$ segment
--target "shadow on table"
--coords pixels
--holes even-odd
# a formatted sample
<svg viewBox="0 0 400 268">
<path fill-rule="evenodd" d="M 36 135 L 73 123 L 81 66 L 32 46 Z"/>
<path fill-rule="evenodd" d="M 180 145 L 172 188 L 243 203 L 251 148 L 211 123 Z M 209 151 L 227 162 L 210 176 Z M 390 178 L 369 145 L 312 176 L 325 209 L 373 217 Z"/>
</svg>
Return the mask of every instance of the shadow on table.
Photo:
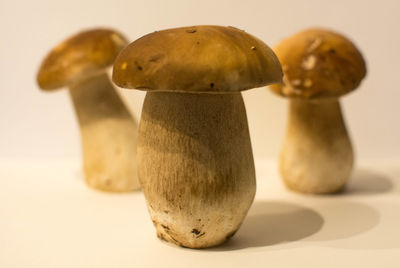
<svg viewBox="0 0 400 268">
<path fill-rule="evenodd" d="M 364 234 L 379 224 L 381 216 L 377 209 L 367 204 L 348 200 L 333 200 L 333 202 L 328 202 L 326 203 L 322 202 L 314 207 L 316 209 L 324 216 L 325 223 L 322 229 L 314 235 L 306 239 L 306 241 L 327 241 L 347 239 Z M 347 241 L 350 245 L 351 242 Z"/>
<path fill-rule="evenodd" d="M 223 246 L 211 249 L 214 251 L 224 251 L 235 250 L 254 247 L 262 247 L 286 243 L 303 239 L 319 231 L 324 223 L 324 219 L 315 211 L 311 209 L 286 202 L 278 202 L 256 201 L 251 208 L 247 217 L 236 235 Z"/>
<path fill-rule="evenodd" d="M 354 172 L 346 188 L 342 193 L 343 194 L 356 195 L 360 194 L 361 195 L 367 195 L 384 193 L 388 192 L 392 190 L 394 186 L 393 182 L 387 177 L 375 171 L 368 170 L 364 169 L 358 169 L 354 171 Z"/>
</svg>

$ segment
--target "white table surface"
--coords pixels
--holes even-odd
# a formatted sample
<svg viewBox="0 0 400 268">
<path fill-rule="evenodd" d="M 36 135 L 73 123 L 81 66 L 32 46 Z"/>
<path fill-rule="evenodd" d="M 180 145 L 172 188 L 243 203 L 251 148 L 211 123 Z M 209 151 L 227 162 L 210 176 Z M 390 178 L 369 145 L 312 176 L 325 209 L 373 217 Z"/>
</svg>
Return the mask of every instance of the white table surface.
<svg viewBox="0 0 400 268">
<path fill-rule="evenodd" d="M 194 250 L 175 247 L 158 240 L 146 210 L 144 195 L 140 192 L 125 194 L 108 194 L 87 188 L 83 181 L 79 162 L 75 160 L 4 160 L 0 161 L 0 267 L 235 267 L 400 267 L 400 159 L 359 161 L 347 190 L 342 194 L 326 196 L 307 196 L 293 193 L 285 189 L 279 179 L 275 161 L 263 160 L 256 161 L 258 189 L 255 201 L 239 232 L 225 246 L 204 250 Z"/>
</svg>

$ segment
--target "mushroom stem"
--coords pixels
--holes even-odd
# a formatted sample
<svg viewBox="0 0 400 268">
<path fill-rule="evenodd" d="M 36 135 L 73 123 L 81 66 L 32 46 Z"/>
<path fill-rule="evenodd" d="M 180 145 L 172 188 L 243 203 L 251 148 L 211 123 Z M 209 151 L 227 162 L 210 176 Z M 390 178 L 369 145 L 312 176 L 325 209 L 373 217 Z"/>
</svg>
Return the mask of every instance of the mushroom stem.
<svg viewBox="0 0 400 268">
<path fill-rule="evenodd" d="M 88 185 L 99 190 L 121 192 L 134 190 L 139 188 L 139 183 L 137 177 L 136 157 L 137 123 L 128 111 L 110 81 L 106 72 L 99 74 L 74 83 L 70 88 L 69 92 L 79 121 L 82 140 L 84 171 L 86 179 Z"/>
<path fill-rule="evenodd" d="M 211 247 L 222 243 L 231 237 L 240 226 L 254 198 L 256 186 L 254 165 L 245 109 L 241 93 L 223 94 L 158 93 L 148 92 L 145 99 L 139 128 L 138 155 L 139 178 L 146 198 L 149 212 L 157 231 L 158 238 L 184 247 L 197 248 Z"/>
<path fill-rule="evenodd" d="M 342 115 L 340 105 L 337 99 L 313 100 L 303 100 L 293 99 L 290 101 L 288 126 L 280 158 L 280 172 L 287 187 L 293 190 L 302 192 L 319 194 L 336 192 L 342 189 L 349 178 L 353 164 L 353 152 L 351 143 Z"/>
</svg>

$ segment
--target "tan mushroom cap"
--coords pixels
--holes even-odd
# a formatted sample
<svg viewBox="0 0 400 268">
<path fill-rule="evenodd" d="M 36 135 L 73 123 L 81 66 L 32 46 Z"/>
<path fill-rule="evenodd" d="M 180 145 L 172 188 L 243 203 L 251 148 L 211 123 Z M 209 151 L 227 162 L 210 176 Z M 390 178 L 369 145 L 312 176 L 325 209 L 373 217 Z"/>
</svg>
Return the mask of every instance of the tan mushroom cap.
<svg viewBox="0 0 400 268">
<path fill-rule="evenodd" d="M 212 26 L 192 26 L 165 30 L 152 33 L 142 37 L 123 49 L 115 61 L 113 71 L 113 81 L 120 87 L 154 91 L 199 92 L 235 92 L 282 81 L 282 72 L 279 61 L 274 53 L 265 43 L 241 30 L 232 27 Z"/>
<path fill-rule="evenodd" d="M 310 29 L 294 35 L 284 40 L 276 46 L 274 50 L 280 60 L 284 73 L 283 84 L 270 86 L 271 90 L 280 95 L 296 98 L 321 98 L 338 97 L 347 93 L 358 87 L 361 81 L 366 76 L 366 66 L 362 55 L 352 42 L 342 35 L 334 32 L 322 29 Z"/>
<path fill-rule="evenodd" d="M 45 58 L 40 67 L 37 77 L 37 82 L 42 89 L 51 90 L 63 87 L 83 77 L 92 75 L 111 65 L 121 49 L 128 44 L 127 39 L 119 33 L 113 30 L 107 29 L 94 29 L 81 32 L 64 41 L 53 49 Z"/>
</svg>

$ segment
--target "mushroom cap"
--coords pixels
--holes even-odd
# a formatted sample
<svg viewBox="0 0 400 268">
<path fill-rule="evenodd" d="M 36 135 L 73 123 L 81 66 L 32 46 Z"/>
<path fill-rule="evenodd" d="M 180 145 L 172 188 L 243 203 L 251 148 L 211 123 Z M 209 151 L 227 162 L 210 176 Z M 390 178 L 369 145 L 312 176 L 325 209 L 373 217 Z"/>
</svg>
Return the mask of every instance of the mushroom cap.
<svg viewBox="0 0 400 268">
<path fill-rule="evenodd" d="M 78 33 L 58 45 L 46 56 L 39 69 L 37 76 L 37 81 L 40 87 L 45 90 L 51 90 L 66 86 L 82 78 L 93 75 L 105 69 L 106 67 L 111 66 L 120 50 L 128 44 L 127 39 L 119 33 L 113 30 L 107 29 L 93 29 Z"/>
<path fill-rule="evenodd" d="M 249 34 L 233 27 L 211 26 L 193 26 L 165 30 L 156 32 L 146 35 L 135 41 L 122 50 L 115 61 L 113 71 L 113 81 L 120 87 L 152 91 L 166 91 L 200 93 L 220 93 L 235 92 L 274 83 L 281 82 L 283 76 L 279 61 L 273 51 L 263 42 Z"/>
<path fill-rule="evenodd" d="M 279 95 L 295 98 L 317 99 L 322 98 L 338 97 L 347 93 L 358 87 L 361 81 L 366 76 L 366 67 L 365 62 L 361 54 L 354 44 L 344 36 L 334 32 L 323 29 L 309 29 L 294 35 L 284 40 L 276 46 L 274 50 L 280 60 L 284 74 L 283 83 L 278 85 L 274 85 L 269 88 Z"/>
</svg>

